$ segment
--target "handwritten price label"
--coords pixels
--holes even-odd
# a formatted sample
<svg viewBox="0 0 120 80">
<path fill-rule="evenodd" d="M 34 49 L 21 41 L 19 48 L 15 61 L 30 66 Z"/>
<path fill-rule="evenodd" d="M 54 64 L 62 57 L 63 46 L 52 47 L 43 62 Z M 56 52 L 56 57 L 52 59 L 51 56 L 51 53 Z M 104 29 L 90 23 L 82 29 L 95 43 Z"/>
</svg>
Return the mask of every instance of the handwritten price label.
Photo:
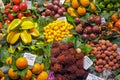
<svg viewBox="0 0 120 80">
<path fill-rule="evenodd" d="M 31 9 L 32 7 L 32 2 L 30 1 L 26 1 L 26 3 L 28 7 L 26 8 Z"/>
<path fill-rule="evenodd" d="M 57 20 L 63 20 L 67 21 L 66 17 L 59 17 L 61 18 L 57 18 Z"/>
<path fill-rule="evenodd" d="M 84 65 L 83 66 L 86 71 L 93 63 L 93 61 L 87 56 L 85 56 L 84 59 Z"/>
<path fill-rule="evenodd" d="M 105 80 L 101 78 L 90 73 L 89 73 L 86 80 Z"/>
<path fill-rule="evenodd" d="M 36 58 L 36 55 L 34 55 L 30 53 L 24 53 L 24 57 L 27 59 L 28 63 L 28 65 L 33 66 Z"/>
<path fill-rule="evenodd" d="M 60 0 L 61 3 L 64 4 L 65 0 Z"/>
</svg>

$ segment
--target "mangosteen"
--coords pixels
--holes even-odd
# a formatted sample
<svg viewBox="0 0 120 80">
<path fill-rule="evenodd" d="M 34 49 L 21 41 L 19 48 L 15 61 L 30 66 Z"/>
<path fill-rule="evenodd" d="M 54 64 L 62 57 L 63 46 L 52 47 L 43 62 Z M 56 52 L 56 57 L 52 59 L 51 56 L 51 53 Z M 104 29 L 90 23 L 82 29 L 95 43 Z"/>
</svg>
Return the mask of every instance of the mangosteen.
<svg viewBox="0 0 120 80">
<path fill-rule="evenodd" d="M 77 24 L 81 23 L 80 22 L 80 18 L 76 17 L 75 19 L 74 17 L 74 22 Z"/>
<path fill-rule="evenodd" d="M 94 22 L 95 20 L 95 15 L 90 15 L 88 18 L 88 22 Z"/>
<path fill-rule="evenodd" d="M 96 37 L 97 36 L 93 33 L 92 33 L 89 35 L 90 39 L 93 39 L 93 41 Z"/>
<path fill-rule="evenodd" d="M 82 24 L 78 24 L 80 25 L 77 25 L 75 29 L 77 33 L 80 33 L 80 35 L 83 31 Z"/>
<path fill-rule="evenodd" d="M 84 33 L 90 34 L 92 31 L 92 30 L 91 26 L 87 26 L 84 31 Z"/>
<path fill-rule="evenodd" d="M 99 26 L 95 25 L 94 25 L 92 29 L 94 33 L 100 33 L 101 30 Z"/>
<path fill-rule="evenodd" d="M 101 17 L 100 16 L 96 16 L 95 21 L 96 24 L 101 24 Z"/>
<path fill-rule="evenodd" d="M 82 39 L 84 40 L 88 39 L 88 35 L 86 34 L 82 34 Z"/>
</svg>

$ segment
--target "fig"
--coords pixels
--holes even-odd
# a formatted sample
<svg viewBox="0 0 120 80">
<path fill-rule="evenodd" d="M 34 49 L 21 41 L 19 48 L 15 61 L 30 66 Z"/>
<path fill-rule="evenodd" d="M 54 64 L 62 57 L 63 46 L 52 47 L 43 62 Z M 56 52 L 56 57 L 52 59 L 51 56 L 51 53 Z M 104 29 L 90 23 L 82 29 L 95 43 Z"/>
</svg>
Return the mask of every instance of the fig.
<svg viewBox="0 0 120 80">
<path fill-rule="evenodd" d="M 55 14 L 54 17 L 56 19 L 60 17 L 60 15 L 59 14 Z"/>
<path fill-rule="evenodd" d="M 80 18 L 76 17 L 75 19 L 74 17 L 74 22 L 77 24 L 81 23 L 80 22 Z"/>
<path fill-rule="evenodd" d="M 52 9 L 53 8 L 53 4 L 52 3 L 48 3 L 47 7 L 48 9 Z"/>
<path fill-rule="evenodd" d="M 59 6 L 55 5 L 53 6 L 53 10 L 57 12 L 58 11 L 58 7 Z"/>
<path fill-rule="evenodd" d="M 96 16 L 95 21 L 96 24 L 101 24 L 101 17 L 100 16 Z"/>
<path fill-rule="evenodd" d="M 95 25 L 94 25 L 92 29 L 94 33 L 100 33 L 101 30 L 100 30 L 99 26 Z"/>
<path fill-rule="evenodd" d="M 63 15 L 63 9 L 59 8 L 61 9 L 58 9 L 58 13 L 59 15 Z"/>
<path fill-rule="evenodd" d="M 84 40 L 88 39 L 88 35 L 86 34 L 82 34 L 82 39 Z"/>
<path fill-rule="evenodd" d="M 87 26 L 84 31 L 84 33 L 90 34 L 91 32 L 92 34 L 92 28 L 89 26 Z"/>
<path fill-rule="evenodd" d="M 90 39 L 94 39 L 92 40 L 96 39 L 96 35 L 93 33 L 92 33 L 89 35 Z"/>
<path fill-rule="evenodd" d="M 81 34 L 83 30 L 82 25 L 83 24 L 78 24 L 80 25 L 77 25 L 75 29 L 77 33 L 80 33 Z"/>
<path fill-rule="evenodd" d="M 95 19 L 95 15 L 90 15 L 88 18 L 88 22 L 94 22 L 95 21 L 94 17 Z"/>
<path fill-rule="evenodd" d="M 48 17 L 51 13 L 51 10 L 50 9 L 46 9 L 45 12 L 45 13 Z"/>
</svg>

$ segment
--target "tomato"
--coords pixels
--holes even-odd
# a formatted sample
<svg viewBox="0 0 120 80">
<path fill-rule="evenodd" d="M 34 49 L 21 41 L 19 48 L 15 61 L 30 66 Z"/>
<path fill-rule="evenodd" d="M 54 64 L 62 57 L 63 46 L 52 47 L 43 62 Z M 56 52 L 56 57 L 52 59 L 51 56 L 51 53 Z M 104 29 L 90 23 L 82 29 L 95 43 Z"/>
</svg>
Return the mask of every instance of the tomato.
<svg viewBox="0 0 120 80">
<path fill-rule="evenodd" d="M 9 12 L 8 17 L 11 21 L 12 19 L 13 21 L 14 17 L 11 12 L 10 14 Z"/>
<path fill-rule="evenodd" d="M 23 11 L 27 10 L 27 4 L 24 2 L 23 1 L 20 5 L 20 10 Z"/>
<path fill-rule="evenodd" d="M 120 18 L 115 24 L 116 27 L 120 28 Z"/>
<path fill-rule="evenodd" d="M 13 0 L 13 3 L 16 5 L 20 4 L 20 0 Z"/>
<path fill-rule="evenodd" d="M 7 21 L 6 19 L 6 23 L 9 24 L 12 22 L 8 19 Z"/>
<path fill-rule="evenodd" d="M 6 5 L 5 4 L 5 9 L 11 8 L 10 7 L 10 3 Z"/>
<path fill-rule="evenodd" d="M 20 20 L 24 15 L 24 14 L 20 12 L 20 14 L 19 12 L 17 16 Z"/>
<path fill-rule="evenodd" d="M 18 5 L 14 5 L 12 9 L 14 12 L 18 12 L 19 10 L 19 6 Z"/>
<path fill-rule="evenodd" d="M 4 14 L 8 14 L 10 10 L 9 8 L 8 8 L 4 10 Z"/>
</svg>

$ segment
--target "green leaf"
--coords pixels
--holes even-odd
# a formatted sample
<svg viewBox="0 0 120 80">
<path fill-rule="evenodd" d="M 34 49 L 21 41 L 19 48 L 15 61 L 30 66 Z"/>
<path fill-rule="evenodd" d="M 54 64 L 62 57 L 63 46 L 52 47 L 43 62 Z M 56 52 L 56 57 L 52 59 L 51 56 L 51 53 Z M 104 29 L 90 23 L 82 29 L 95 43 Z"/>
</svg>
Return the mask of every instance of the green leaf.
<svg viewBox="0 0 120 80">
<path fill-rule="evenodd" d="M 42 63 L 43 57 L 44 56 L 38 56 L 36 59 L 36 63 Z"/>
<path fill-rule="evenodd" d="M 18 71 L 18 75 L 21 76 L 25 76 L 27 74 L 28 68 L 23 69 L 22 71 Z"/>
<path fill-rule="evenodd" d="M 120 74 L 115 77 L 117 80 L 120 80 Z"/>
<path fill-rule="evenodd" d="M 89 54 L 91 52 L 92 48 L 93 47 L 83 44 L 82 43 L 80 47 L 82 51 L 82 53 L 87 54 Z"/>
<path fill-rule="evenodd" d="M 88 57 L 90 58 L 93 62 L 96 60 L 96 55 L 92 55 Z"/>
<path fill-rule="evenodd" d="M 118 75 L 120 72 L 120 68 L 117 69 L 112 72 L 116 75 Z"/>
<path fill-rule="evenodd" d="M 74 34 L 72 35 L 77 35 L 78 33 L 74 30 L 70 30 L 70 33 Z"/>
<path fill-rule="evenodd" d="M 43 59 L 43 62 L 45 66 L 45 70 L 48 70 L 50 66 L 50 60 L 48 59 Z"/>
<path fill-rule="evenodd" d="M 76 24 L 74 22 L 74 18 L 68 14 L 66 14 L 67 21 L 71 23 L 75 28 L 76 26 Z"/>
<path fill-rule="evenodd" d="M 87 22 L 87 20 L 90 14 L 88 13 L 86 13 L 85 16 L 81 17 L 80 20 L 84 22 Z"/>
</svg>

